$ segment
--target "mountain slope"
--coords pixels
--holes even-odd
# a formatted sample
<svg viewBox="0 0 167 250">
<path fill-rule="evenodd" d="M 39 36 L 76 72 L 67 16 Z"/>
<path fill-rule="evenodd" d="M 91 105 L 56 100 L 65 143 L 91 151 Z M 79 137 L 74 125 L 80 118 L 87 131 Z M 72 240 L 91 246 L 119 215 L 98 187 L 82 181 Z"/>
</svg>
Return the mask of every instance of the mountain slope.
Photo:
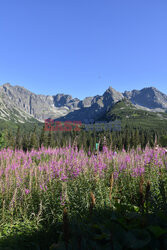
<svg viewBox="0 0 167 250">
<path fill-rule="evenodd" d="M 118 101 L 123 99 L 123 95 L 115 90 L 111 87 L 109 87 L 104 93 L 102 96 L 96 96 L 90 99 L 89 100 L 89 105 L 82 106 L 81 108 L 72 112 L 71 112 L 65 116 L 59 118 L 56 120 L 72 120 L 85 122 L 83 121 L 85 120 L 93 119 L 96 120 L 98 119 L 103 115 Z M 82 101 L 85 102 L 85 99 Z"/>
<path fill-rule="evenodd" d="M 151 87 L 147 88 L 143 88 L 142 90 L 138 90 L 126 91 L 123 93 L 124 97 L 127 97 L 133 104 L 137 104 L 144 107 L 151 109 L 156 109 L 154 110 L 160 111 L 167 110 L 167 95 L 164 94 L 155 88 L 154 87 Z"/>
<path fill-rule="evenodd" d="M 86 119 L 92 119 L 97 120 L 103 117 L 107 118 L 108 112 L 110 110 L 117 110 L 115 117 L 121 112 L 126 118 L 133 109 L 135 109 L 135 115 L 141 118 L 139 119 L 144 119 L 145 115 L 153 116 L 161 120 L 167 118 L 160 112 L 167 112 L 167 96 L 156 89 L 152 87 L 139 90 L 125 91 L 123 94 L 110 87 L 105 91 L 103 95 L 98 95 L 80 100 L 77 98 L 73 98 L 71 95 L 59 94 L 51 96 L 47 95 L 36 95 L 23 87 L 17 86 L 13 86 L 8 83 L 0 86 L 0 120 L 9 121 L 16 123 L 33 123 L 39 121 L 43 122 L 45 119 L 50 118 L 57 120 L 70 120 L 83 121 Z M 129 105 L 132 105 L 130 110 L 122 107 L 115 109 L 120 106 L 115 104 L 124 99 L 126 97 L 126 106 L 129 99 Z M 157 112 L 157 114 L 146 113 L 149 111 Z M 141 116 L 138 114 L 141 113 Z"/>
<path fill-rule="evenodd" d="M 126 98 L 121 101 L 117 102 L 105 115 L 100 118 L 100 120 L 105 120 L 109 121 L 120 120 L 123 127 L 126 125 L 136 127 L 150 128 L 157 129 L 162 128 L 166 130 L 167 126 L 167 114 L 163 112 L 153 112 L 136 108 L 127 98 Z"/>
<path fill-rule="evenodd" d="M 70 95 L 58 94 L 54 96 L 37 95 L 22 87 L 18 86 L 13 86 L 8 83 L 0 86 L 0 97 L 4 105 L 11 111 L 13 107 L 22 111 L 41 121 L 48 118 L 54 118 L 54 119 L 62 117 L 62 119 L 74 119 L 78 120 L 80 117 L 80 120 L 84 119 L 86 115 L 87 116 L 93 117 L 96 119 L 101 113 L 106 111 L 106 109 L 110 107 L 117 101 L 122 99 L 123 95 L 110 87 L 102 96 L 97 95 L 93 97 L 88 97 L 83 100 L 79 100 L 78 98 L 73 98 Z"/>
<path fill-rule="evenodd" d="M 64 107 L 57 108 L 54 104 L 54 96 L 37 95 L 22 87 L 18 86 L 13 86 L 9 84 L 5 84 L 1 86 L 0 87 L 0 94 L 1 98 L 6 106 L 13 106 L 18 108 L 29 114 L 34 117 L 34 118 L 42 121 L 49 116 L 55 116 L 57 115 L 58 117 L 64 115 L 69 112 L 68 111 L 68 107 Z"/>
</svg>

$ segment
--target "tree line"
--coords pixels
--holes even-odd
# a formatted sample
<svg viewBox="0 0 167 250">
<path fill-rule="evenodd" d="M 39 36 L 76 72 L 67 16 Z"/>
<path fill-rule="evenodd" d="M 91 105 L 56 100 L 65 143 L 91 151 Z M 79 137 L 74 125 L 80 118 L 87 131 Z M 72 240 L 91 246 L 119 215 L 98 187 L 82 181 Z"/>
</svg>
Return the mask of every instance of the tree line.
<svg viewBox="0 0 167 250">
<path fill-rule="evenodd" d="M 22 149 L 25 151 L 33 149 L 37 149 L 43 146 L 47 148 L 48 146 L 53 148 L 58 147 L 64 147 L 69 145 L 76 146 L 80 149 L 82 148 L 86 151 L 94 152 L 96 148 L 97 142 L 99 146 L 99 150 L 102 150 L 103 146 L 111 147 L 114 150 L 118 149 L 119 150 L 125 149 L 126 151 L 132 148 L 136 148 L 139 144 L 143 150 L 148 143 L 152 147 L 156 144 L 163 146 L 167 146 L 167 132 L 164 130 L 159 129 L 159 130 L 148 129 L 138 128 L 131 128 L 126 126 L 120 131 L 86 131 L 82 129 L 79 131 L 68 131 L 70 132 L 60 131 L 55 132 L 53 131 L 45 131 L 45 127 L 41 128 L 40 130 L 36 127 L 29 133 L 20 129 L 20 127 L 18 127 L 17 131 L 14 133 L 7 129 L 3 130 L 0 134 L 0 148 L 5 148 L 9 147 L 15 149 Z"/>
</svg>

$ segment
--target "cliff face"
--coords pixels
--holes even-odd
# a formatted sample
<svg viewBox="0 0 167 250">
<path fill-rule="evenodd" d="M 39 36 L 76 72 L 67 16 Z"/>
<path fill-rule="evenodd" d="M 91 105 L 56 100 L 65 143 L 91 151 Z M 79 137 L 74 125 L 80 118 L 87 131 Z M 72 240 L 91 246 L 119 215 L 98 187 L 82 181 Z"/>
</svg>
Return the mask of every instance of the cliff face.
<svg viewBox="0 0 167 250">
<path fill-rule="evenodd" d="M 142 90 L 138 90 L 126 91 L 124 92 L 124 96 L 131 100 L 132 103 L 137 104 L 150 109 L 154 109 L 158 108 L 163 109 L 167 109 L 167 95 L 164 94 L 155 88 L 154 87 L 150 87 L 148 88 L 143 88 Z"/>
<path fill-rule="evenodd" d="M 16 107 L 30 115 L 39 120 L 43 120 L 49 117 L 56 118 L 63 117 L 70 113 L 74 111 L 80 110 L 84 110 L 86 108 L 92 108 L 92 110 L 104 108 L 107 106 L 112 105 L 118 100 L 124 96 L 120 93 L 115 91 L 114 89 L 110 88 L 105 92 L 103 96 L 88 97 L 83 100 L 79 100 L 78 98 L 73 98 L 70 95 L 58 94 L 54 96 L 42 95 L 37 95 L 22 87 L 18 86 L 13 86 L 8 83 L 0 86 L 0 96 L 2 101 L 7 108 Z"/>
<path fill-rule="evenodd" d="M 45 95 L 38 95 L 31 92 L 23 87 L 17 86 L 13 86 L 8 83 L 0 86 L 0 119 L 8 119 L 9 116 L 18 112 L 21 116 L 29 118 L 34 118 L 43 121 L 48 118 L 61 119 L 81 120 L 88 119 L 97 119 L 106 112 L 116 103 L 121 100 L 125 98 L 129 99 L 132 103 L 137 105 L 154 111 L 158 109 L 162 111 L 167 111 L 167 96 L 156 89 L 152 87 L 140 90 L 126 91 L 123 94 L 110 87 L 105 91 L 103 95 L 99 95 L 92 97 L 87 97 L 83 100 L 79 100 L 78 98 L 73 98 L 71 95 L 59 94 L 53 96 Z M 19 120 L 19 116 L 17 113 L 18 118 Z"/>
</svg>

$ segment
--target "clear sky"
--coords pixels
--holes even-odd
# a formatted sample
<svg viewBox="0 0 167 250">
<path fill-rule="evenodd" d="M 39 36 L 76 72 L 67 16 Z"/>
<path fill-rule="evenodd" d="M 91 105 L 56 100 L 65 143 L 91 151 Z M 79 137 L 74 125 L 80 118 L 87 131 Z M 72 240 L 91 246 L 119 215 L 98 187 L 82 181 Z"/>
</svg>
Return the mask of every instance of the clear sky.
<svg viewBox="0 0 167 250">
<path fill-rule="evenodd" d="M 12 85 L 21 85 L 38 94 L 52 94 L 63 93 L 70 94 L 74 97 L 82 98 L 102 93 L 110 86 L 122 92 L 125 90 L 140 89 L 147 86 L 153 86 L 167 94 L 167 0 L 0 0 L 0 85 L 9 81 Z"/>
</svg>

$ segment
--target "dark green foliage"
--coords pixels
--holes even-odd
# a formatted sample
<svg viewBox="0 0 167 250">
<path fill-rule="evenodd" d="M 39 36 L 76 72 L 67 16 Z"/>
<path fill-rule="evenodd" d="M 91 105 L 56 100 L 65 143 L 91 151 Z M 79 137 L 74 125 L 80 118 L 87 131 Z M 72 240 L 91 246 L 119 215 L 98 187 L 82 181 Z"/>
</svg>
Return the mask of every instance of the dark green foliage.
<svg viewBox="0 0 167 250">
<path fill-rule="evenodd" d="M 78 132 L 74 131 L 67 132 L 57 131 L 59 132 L 49 131 L 45 131 L 44 127 L 39 128 L 35 127 L 33 130 L 28 133 L 19 127 L 15 133 L 8 130 L 7 129 L 1 132 L 0 141 L 0 147 L 10 147 L 19 149 L 23 147 L 24 151 L 29 150 L 33 148 L 37 149 L 42 146 L 49 147 L 63 147 L 75 144 L 78 148 L 78 149 L 82 148 L 88 152 L 89 151 L 94 152 L 96 147 L 96 143 L 100 143 L 99 146 L 99 150 L 102 150 L 104 143 L 104 136 L 106 139 L 106 145 L 115 149 L 121 150 L 124 148 L 126 151 L 132 148 L 136 148 L 139 144 L 143 150 L 148 143 L 152 148 L 155 144 L 159 144 L 163 146 L 167 146 L 167 131 L 161 128 L 157 129 L 147 129 L 140 127 L 131 127 L 126 126 L 122 127 L 121 131 L 103 131 L 99 132 L 93 131 L 86 131 L 82 129 Z"/>
<path fill-rule="evenodd" d="M 20 126 L 19 126 L 16 133 L 15 145 L 16 149 L 20 149 L 21 147 L 21 137 Z"/>
<path fill-rule="evenodd" d="M 131 250 L 136 249 L 163 250 L 167 249 L 167 243 L 166 239 L 167 235 L 167 222 L 165 214 L 154 214 L 140 215 L 135 210 L 131 212 L 124 212 L 125 207 L 118 204 L 118 210 L 113 210 L 110 208 L 94 209 L 90 216 L 87 210 L 83 216 L 72 216 L 68 215 L 68 209 L 67 212 L 67 219 L 62 222 L 57 222 L 56 224 L 48 225 L 47 229 L 42 227 L 37 230 L 37 226 L 34 224 L 27 221 L 25 222 L 19 222 L 12 225 L 12 233 L 10 237 L 6 237 L 4 233 L 11 230 L 9 225 L 5 225 L 3 232 L 3 237 L 0 242 L 0 249 L 7 250 L 22 250 L 26 249 L 37 250 L 53 250 L 80 249 L 85 250 L 102 249 Z"/>
<path fill-rule="evenodd" d="M 7 146 L 6 137 L 6 131 L 2 132 L 0 134 L 0 149 L 3 148 L 5 148 Z"/>
<path fill-rule="evenodd" d="M 28 149 L 31 150 L 32 148 L 37 149 L 39 148 L 39 138 L 37 136 L 37 131 L 36 127 L 35 127 L 33 132 L 31 133 L 29 145 Z"/>
<path fill-rule="evenodd" d="M 167 135 L 163 136 L 160 138 L 160 143 L 163 147 L 167 147 Z"/>
</svg>

